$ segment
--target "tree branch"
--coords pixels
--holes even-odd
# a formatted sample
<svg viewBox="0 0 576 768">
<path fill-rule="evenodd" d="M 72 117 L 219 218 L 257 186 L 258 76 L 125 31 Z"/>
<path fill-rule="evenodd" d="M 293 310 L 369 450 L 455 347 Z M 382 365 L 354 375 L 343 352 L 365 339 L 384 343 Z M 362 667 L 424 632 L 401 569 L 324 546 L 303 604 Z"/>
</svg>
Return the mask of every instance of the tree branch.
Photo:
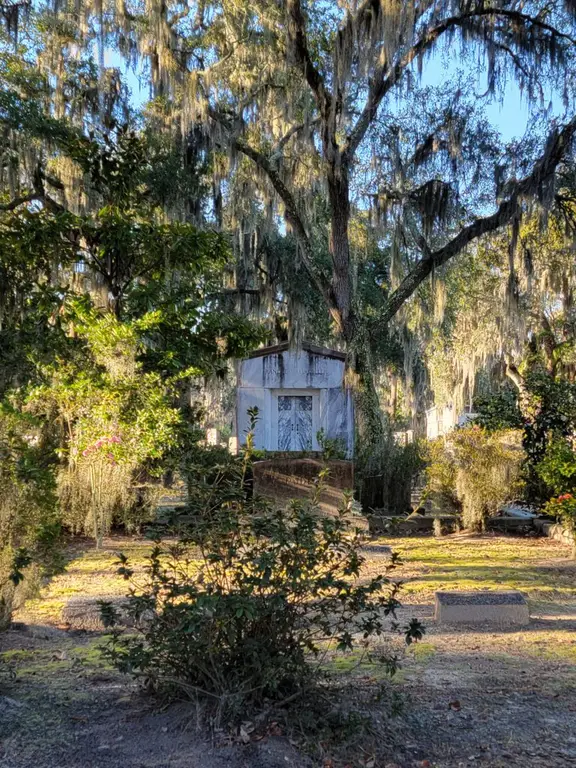
<svg viewBox="0 0 576 768">
<path fill-rule="evenodd" d="M 495 213 L 489 216 L 477 218 L 443 246 L 420 261 L 404 279 L 388 300 L 386 308 L 379 319 L 378 324 L 389 322 L 425 279 L 436 269 L 460 253 L 471 243 L 484 235 L 495 231 L 507 224 L 516 216 L 521 214 L 522 203 L 526 198 L 535 197 L 542 198 L 545 185 L 550 182 L 558 165 L 564 157 L 576 133 L 576 116 L 559 131 L 555 130 L 550 136 L 542 155 L 536 162 L 530 174 L 512 185 L 508 198 L 500 203 Z"/>
<path fill-rule="evenodd" d="M 0 211 L 12 211 L 21 205 L 29 202 L 36 201 L 41 201 L 44 196 L 35 192 L 29 194 L 18 197 L 9 202 L 10 203 L 0 205 Z"/>
<path fill-rule="evenodd" d="M 370 125 L 375 118 L 379 107 L 384 97 L 396 84 L 413 61 L 419 56 L 431 48 L 445 32 L 453 28 L 462 27 L 475 18 L 492 17 L 501 17 L 523 25 L 530 25 L 576 45 L 576 40 L 552 26 L 527 14 L 516 11 L 494 8 L 485 8 L 481 7 L 473 11 L 449 18 L 424 32 L 418 40 L 408 49 L 404 55 L 391 69 L 382 67 L 378 69 L 370 84 L 367 99 L 360 115 L 348 137 L 344 150 L 345 159 L 350 162 Z"/>
<path fill-rule="evenodd" d="M 301 250 L 300 257 L 309 276 L 320 292 L 326 302 L 329 309 L 332 313 L 337 309 L 332 293 L 329 282 L 322 277 L 315 268 L 312 248 L 305 223 L 299 211 L 294 197 L 276 169 L 271 164 L 269 158 L 238 137 L 231 137 L 232 144 L 241 152 L 254 161 L 259 168 L 265 172 L 276 192 L 284 204 L 286 220 L 296 235 Z"/>
<path fill-rule="evenodd" d="M 326 86 L 323 77 L 312 61 L 307 42 L 305 21 L 300 0 L 287 0 L 287 10 L 288 18 L 287 31 L 292 47 L 296 63 L 302 72 L 315 97 L 320 112 L 325 120 L 328 118 L 332 100 L 332 96 Z"/>
<path fill-rule="evenodd" d="M 275 145 L 272 151 L 272 155 L 275 155 L 283 150 L 293 136 L 308 127 L 316 125 L 319 121 L 319 119 L 315 119 L 308 123 L 304 123 L 296 124 L 289 129 L 285 135 L 281 137 Z"/>
<path fill-rule="evenodd" d="M 300 258 L 308 275 L 323 297 L 335 321 L 340 322 L 336 303 L 334 299 L 329 281 L 315 268 L 312 248 L 304 218 L 300 212 L 293 194 L 282 178 L 279 172 L 274 166 L 269 157 L 246 142 L 243 138 L 234 135 L 229 119 L 221 114 L 212 107 L 208 107 L 208 113 L 210 117 L 227 131 L 229 140 L 236 149 L 254 162 L 265 173 L 277 194 L 284 204 L 286 221 L 291 226 L 300 246 Z"/>
</svg>

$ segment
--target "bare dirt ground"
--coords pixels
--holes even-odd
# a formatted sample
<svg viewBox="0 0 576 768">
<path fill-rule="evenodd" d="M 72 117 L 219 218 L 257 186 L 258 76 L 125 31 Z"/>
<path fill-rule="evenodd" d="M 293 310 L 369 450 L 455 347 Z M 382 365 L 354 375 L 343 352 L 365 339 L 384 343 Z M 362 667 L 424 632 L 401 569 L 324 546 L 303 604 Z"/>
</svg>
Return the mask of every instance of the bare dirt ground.
<svg viewBox="0 0 576 768">
<path fill-rule="evenodd" d="M 137 565 L 142 563 L 148 544 L 134 539 L 110 539 L 101 553 L 76 542 L 67 572 L 46 586 L 39 600 L 30 601 L 17 618 L 20 623 L 0 638 L 0 767 L 5 768 L 264 768 L 309 766 L 383 768 L 547 767 L 576 765 L 576 562 L 569 560 L 569 548 L 545 539 L 449 536 L 441 539 L 426 537 L 381 540 L 401 553 L 405 564 L 395 573 L 405 582 L 400 623 L 415 615 L 428 627 L 424 641 L 409 651 L 393 683 L 389 683 L 377 666 L 343 658 L 332 660 L 338 683 L 309 717 L 316 721 L 297 728 L 295 714 L 269 727 L 257 727 L 242 739 L 231 738 L 228 729 L 209 733 L 194 705 L 184 703 L 165 708 L 136 690 L 131 682 L 104 664 L 97 649 L 102 640 L 100 634 L 65 630 L 60 611 L 73 596 L 123 594 L 126 585 L 114 574 L 115 551 L 129 551 Z M 520 589 L 529 598 L 531 625 L 520 630 L 458 629 L 434 626 L 433 593 L 438 589 Z M 381 571 L 386 556 L 370 550 L 365 572 Z"/>
</svg>

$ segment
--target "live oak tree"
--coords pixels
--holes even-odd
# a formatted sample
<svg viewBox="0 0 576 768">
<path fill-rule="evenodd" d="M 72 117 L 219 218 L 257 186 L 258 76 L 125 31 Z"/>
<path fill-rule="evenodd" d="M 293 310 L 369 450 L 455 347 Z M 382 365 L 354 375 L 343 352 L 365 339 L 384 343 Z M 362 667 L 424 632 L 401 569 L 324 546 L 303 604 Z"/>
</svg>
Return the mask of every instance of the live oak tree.
<svg viewBox="0 0 576 768">
<path fill-rule="evenodd" d="M 253 163 L 253 175 L 263 208 L 279 202 L 285 221 L 298 240 L 297 259 L 324 303 L 349 352 L 350 369 L 360 376 L 360 389 L 366 392 L 364 414 L 377 430 L 369 351 L 371 334 L 381 334 L 424 280 L 480 237 L 507 225 L 516 225 L 531 199 L 547 205 L 554 194 L 554 175 L 571 142 L 576 123 L 570 114 L 563 125 L 548 125 L 548 138 L 530 163 L 506 164 L 506 158 L 496 158 L 492 164 L 497 176 L 489 200 L 479 207 L 449 206 L 459 195 L 458 177 L 445 169 L 466 166 L 467 124 L 448 113 L 424 135 L 414 136 L 409 167 L 400 162 L 403 138 L 395 128 L 394 103 L 408 97 L 418 75 L 442 46 L 487 68 L 488 88 L 493 93 L 511 74 L 534 100 L 547 78 L 570 93 L 570 68 L 575 32 L 574 4 L 518 0 L 359 0 L 305 3 L 300 0 L 212 0 L 153 2 L 100 3 L 59 4 L 59 19 L 82 18 L 80 40 L 113 45 L 131 61 L 139 58 L 147 69 L 153 97 L 171 99 L 185 132 L 201 124 L 215 149 L 224 152 L 219 177 L 229 176 L 230 168 L 242 155 Z M 394 226 L 385 235 L 410 254 L 373 327 L 368 327 L 358 308 L 355 265 L 350 248 L 350 218 L 353 208 L 370 201 L 360 201 L 358 171 L 371 154 L 377 167 L 379 189 L 373 194 L 394 216 Z M 330 262 L 325 266 L 319 262 L 313 240 L 315 201 L 325 195 L 328 213 Z M 373 141 L 383 139 L 382 118 L 386 117 L 388 152 Z M 454 84 L 453 103 L 459 96 Z"/>
<path fill-rule="evenodd" d="M 356 385 L 360 433 L 378 441 L 382 429 L 373 379 L 372 349 L 423 282 L 481 237 L 509 225 L 513 240 L 520 218 L 534 201 L 546 207 L 554 200 L 554 176 L 570 145 L 576 124 L 571 112 L 571 67 L 576 26 L 573 1 L 550 3 L 539 0 L 360 0 L 305 3 L 300 0 L 204 0 L 107 3 L 102 0 L 44 8 L 45 28 L 52 30 L 52 43 L 40 45 L 40 59 L 51 64 L 59 109 L 74 113 L 74 103 L 65 100 L 71 84 L 57 64 L 98 47 L 101 55 L 94 90 L 101 95 L 92 103 L 105 115 L 118 100 L 118 71 L 104 65 L 107 45 L 117 50 L 129 64 L 142 63 L 154 104 L 163 104 L 166 123 L 179 121 L 184 137 L 202 130 L 213 152 L 214 217 L 222 219 L 222 196 L 243 218 L 249 212 L 275 227 L 280 213 L 297 241 L 294 258 L 326 308 L 349 353 L 349 376 Z M 445 86 L 443 108 L 415 129 L 406 128 L 406 106 L 420 114 L 426 94 L 416 99 L 418 72 L 433 63 L 442 50 L 487 70 L 488 92 L 495 93 L 513 76 L 546 122 L 542 87 L 547 82 L 564 92 L 569 113 L 563 124 L 544 125 L 548 135 L 539 147 L 515 147 L 514 157 L 501 152 L 464 109 L 460 82 Z M 358 263 L 351 245 L 351 218 L 370 210 L 378 221 L 380 241 L 397 254 L 394 273 L 376 284 L 384 296 L 378 312 L 366 319 L 358 291 Z M 470 194 L 474 151 L 484 145 L 481 195 Z"/>
</svg>

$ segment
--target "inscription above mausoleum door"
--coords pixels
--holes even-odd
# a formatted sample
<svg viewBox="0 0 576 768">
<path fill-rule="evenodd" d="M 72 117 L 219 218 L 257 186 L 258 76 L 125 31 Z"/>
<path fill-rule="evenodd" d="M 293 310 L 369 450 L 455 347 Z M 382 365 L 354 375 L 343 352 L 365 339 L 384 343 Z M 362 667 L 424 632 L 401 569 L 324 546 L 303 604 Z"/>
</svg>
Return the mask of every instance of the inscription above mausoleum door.
<svg viewBox="0 0 576 768">
<path fill-rule="evenodd" d="M 278 451 L 303 451 L 312 449 L 313 421 L 312 396 L 278 396 Z"/>
</svg>

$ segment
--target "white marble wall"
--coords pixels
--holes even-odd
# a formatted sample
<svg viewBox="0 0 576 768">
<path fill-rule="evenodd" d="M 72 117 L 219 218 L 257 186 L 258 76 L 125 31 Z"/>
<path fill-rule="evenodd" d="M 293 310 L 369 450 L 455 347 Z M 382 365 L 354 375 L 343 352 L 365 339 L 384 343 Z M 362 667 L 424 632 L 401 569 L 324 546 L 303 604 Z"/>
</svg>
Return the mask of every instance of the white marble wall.
<svg viewBox="0 0 576 768">
<path fill-rule="evenodd" d="M 351 392 L 344 387 L 344 360 L 306 351 L 294 352 L 288 350 L 241 361 L 239 368 L 237 399 L 237 435 L 242 443 L 249 426 L 248 408 L 257 406 L 259 410 L 259 419 L 255 432 L 255 446 L 260 449 L 278 451 L 278 437 L 277 433 L 278 407 L 278 395 L 313 395 L 313 450 L 320 450 L 315 436 L 321 428 L 329 438 L 339 438 L 343 440 L 349 457 L 353 454 L 354 436 L 353 407 Z"/>
<path fill-rule="evenodd" d="M 276 389 L 340 388 L 343 384 L 344 370 L 344 361 L 340 359 L 327 357 L 305 351 L 297 352 L 286 351 L 278 353 L 256 357 L 242 361 L 240 366 L 239 387 L 260 387 Z"/>
</svg>

